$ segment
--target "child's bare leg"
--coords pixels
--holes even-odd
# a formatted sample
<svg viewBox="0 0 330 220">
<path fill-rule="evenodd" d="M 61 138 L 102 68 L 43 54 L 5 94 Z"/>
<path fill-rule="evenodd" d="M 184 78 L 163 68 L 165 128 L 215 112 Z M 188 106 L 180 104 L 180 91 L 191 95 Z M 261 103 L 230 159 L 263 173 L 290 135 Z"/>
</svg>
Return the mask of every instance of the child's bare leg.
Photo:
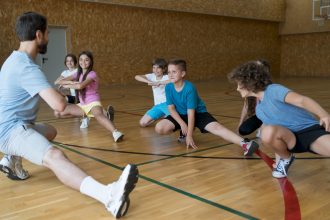
<svg viewBox="0 0 330 220">
<path fill-rule="evenodd" d="M 104 127 L 109 131 L 112 133 L 112 132 L 116 130 L 116 129 L 113 123 L 105 116 L 103 112 L 103 108 L 99 106 L 96 106 L 92 108 L 91 111 L 95 118 L 98 122 L 98 123 Z"/>
<path fill-rule="evenodd" d="M 83 117 L 85 114 L 83 110 L 78 106 L 75 104 L 67 104 L 67 105 L 64 111 L 63 112 L 59 112 L 55 111 L 54 113 L 55 117 L 59 118 L 63 118 L 78 117 Z"/>
<path fill-rule="evenodd" d="M 330 144 L 329 146 L 330 140 L 330 134 L 326 135 L 321 136 L 317 139 L 311 144 L 311 150 L 318 154 L 325 156 L 330 156 Z"/>
<path fill-rule="evenodd" d="M 263 144 L 272 148 L 275 152 L 277 154 L 282 158 L 286 159 L 290 157 L 291 153 L 287 150 L 294 147 L 296 142 L 296 139 L 293 133 L 288 129 L 284 127 L 278 126 L 272 126 L 268 125 L 262 127 L 261 138 Z"/>
<path fill-rule="evenodd" d="M 242 138 L 232 131 L 228 129 L 219 123 L 215 121 L 208 124 L 204 129 L 211 133 L 220 137 L 232 143 L 234 143 L 238 145 L 240 145 Z"/>
<path fill-rule="evenodd" d="M 148 115 L 146 114 L 141 118 L 139 123 L 141 127 L 146 127 L 153 123 L 155 120 L 154 120 Z"/>
<path fill-rule="evenodd" d="M 175 125 L 170 121 L 166 119 L 163 119 L 161 120 L 156 124 L 155 129 L 156 133 L 163 135 L 172 133 L 175 128 Z"/>
</svg>

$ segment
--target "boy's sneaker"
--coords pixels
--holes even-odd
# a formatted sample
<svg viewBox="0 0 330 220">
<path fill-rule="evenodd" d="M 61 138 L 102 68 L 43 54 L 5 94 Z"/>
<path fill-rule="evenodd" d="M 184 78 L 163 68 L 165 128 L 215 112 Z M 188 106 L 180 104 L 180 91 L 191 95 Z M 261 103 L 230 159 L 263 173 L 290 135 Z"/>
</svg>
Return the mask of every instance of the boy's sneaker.
<svg viewBox="0 0 330 220">
<path fill-rule="evenodd" d="M 30 177 L 28 171 L 23 169 L 22 164 L 22 158 L 18 156 L 4 155 L 0 162 L 0 171 L 1 171 L 7 175 L 7 177 L 13 180 L 24 180 Z"/>
<path fill-rule="evenodd" d="M 252 156 L 255 151 L 258 150 L 259 146 L 259 144 L 258 143 L 254 141 L 250 141 L 250 140 L 246 138 L 242 141 L 241 146 L 243 148 L 244 152 L 244 156 Z"/>
<path fill-rule="evenodd" d="M 272 176 L 276 178 L 283 178 L 287 176 L 289 167 L 290 167 L 293 162 L 295 158 L 296 157 L 292 154 L 291 154 L 289 159 L 287 160 L 285 160 L 281 158 L 278 162 L 276 168 L 274 168 L 272 172 Z"/>
<path fill-rule="evenodd" d="M 178 142 L 181 143 L 186 143 L 186 137 L 182 132 L 180 129 L 180 134 L 178 138 Z"/>
<path fill-rule="evenodd" d="M 125 215 L 128 209 L 130 203 L 129 196 L 130 192 L 133 190 L 138 180 L 138 175 L 139 173 L 136 165 L 130 164 L 128 164 L 123 171 L 121 175 L 117 181 L 113 183 L 108 185 L 109 191 L 109 201 L 106 205 L 107 210 L 113 214 L 116 218 L 119 218 Z"/>
<path fill-rule="evenodd" d="M 90 120 L 88 117 L 84 117 L 83 119 L 82 117 L 80 128 L 83 129 L 88 128 Z"/>
<path fill-rule="evenodd" d="M 122 140 L 124 136 L 124 134 L 117 130 L 114 130 L 112 134 L 115 142 L 118 142 Z"/>
<path fill-rule="evenodd" d="M 106 109 L 108 119 L 112 122 L 114 121 L 114 111 L 115 113 L 113 106 L 109 105 L 107 108 L 107 111 Z"/>
</svg>

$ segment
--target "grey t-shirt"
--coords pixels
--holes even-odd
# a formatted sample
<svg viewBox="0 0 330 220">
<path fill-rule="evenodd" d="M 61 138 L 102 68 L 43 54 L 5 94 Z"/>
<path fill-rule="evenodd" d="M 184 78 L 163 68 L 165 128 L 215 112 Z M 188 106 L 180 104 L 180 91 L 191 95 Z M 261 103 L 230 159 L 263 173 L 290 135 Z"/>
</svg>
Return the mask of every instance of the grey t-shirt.
<svg viewBox="0 0 330 220">
<path fill-rule="evenodd" d="M 51 87 L 40 68 L 26 53 L 18 51 L 14 51 L 7 59 L 2 66 L 0 74 L 0 144 L 6 141 L 12 129 L 25 123 L 33 123 L 36 119 L 38 109 L 39 97 L 38 93 L 43 90 Z"/>
</svg>

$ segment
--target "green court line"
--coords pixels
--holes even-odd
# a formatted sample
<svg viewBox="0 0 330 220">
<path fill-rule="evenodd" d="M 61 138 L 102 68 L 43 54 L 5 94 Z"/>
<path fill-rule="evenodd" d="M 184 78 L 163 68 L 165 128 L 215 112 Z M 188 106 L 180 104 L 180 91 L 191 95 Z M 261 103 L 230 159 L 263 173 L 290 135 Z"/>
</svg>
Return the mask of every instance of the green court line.
<svg viewBox="0 0 330 220">
<path fill-rule="evenodd" d="M 150 178 L 143 175 L 139 174 L 139 177 L 145 180 L 160 186 L 171 190 L 191 198 L 205 203 L 213 206 L 220 209 L 224 210 L 241 217 L 246 219 L 253 220 L 257 220 L 259 219 L 239 211 L 223 205 L 214 202 L 182 190 L 169 185 Z M 56 143 L 53 142 L 54 145 L 65 149 L 93 160 L 112 167 L 116 169 L 122 170 L 125 169 L 121 167 L 116 165 L 102 160 L 97 158 L 81 152 L 66 146 L 62 144 Z M 209 149 L 220 147 L 218 146 L 214 146 L 216 147 L 208 148 Z M 208 149 L 204 149 L 197 152 L 203 151 Z M 186 153 L 182 155 L 189 154 L 190 153 Z M 174 156 L 177 157 L 179 156 Z M 152 161 L 155 162 L 157 161 Z"/>
</svg>

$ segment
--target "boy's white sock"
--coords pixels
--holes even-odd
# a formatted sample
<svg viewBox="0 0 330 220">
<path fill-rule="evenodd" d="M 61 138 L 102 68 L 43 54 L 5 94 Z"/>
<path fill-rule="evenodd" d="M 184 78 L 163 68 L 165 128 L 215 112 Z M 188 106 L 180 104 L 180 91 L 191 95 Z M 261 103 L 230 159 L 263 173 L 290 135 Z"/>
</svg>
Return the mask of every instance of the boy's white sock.
<svg viewBox="0 0 330 220">
<path fill-rule="evenodd" d="M 97 200 L 104 204 L 106 204 L 109 200 L 109 193 L 106 191 L 108 191 L 107 186 L 100 183 L 94 179 L 90 176 L 86 176 L 88 177 L 84 178 L 80 186 L 80 192 Z"/>
</svg>

